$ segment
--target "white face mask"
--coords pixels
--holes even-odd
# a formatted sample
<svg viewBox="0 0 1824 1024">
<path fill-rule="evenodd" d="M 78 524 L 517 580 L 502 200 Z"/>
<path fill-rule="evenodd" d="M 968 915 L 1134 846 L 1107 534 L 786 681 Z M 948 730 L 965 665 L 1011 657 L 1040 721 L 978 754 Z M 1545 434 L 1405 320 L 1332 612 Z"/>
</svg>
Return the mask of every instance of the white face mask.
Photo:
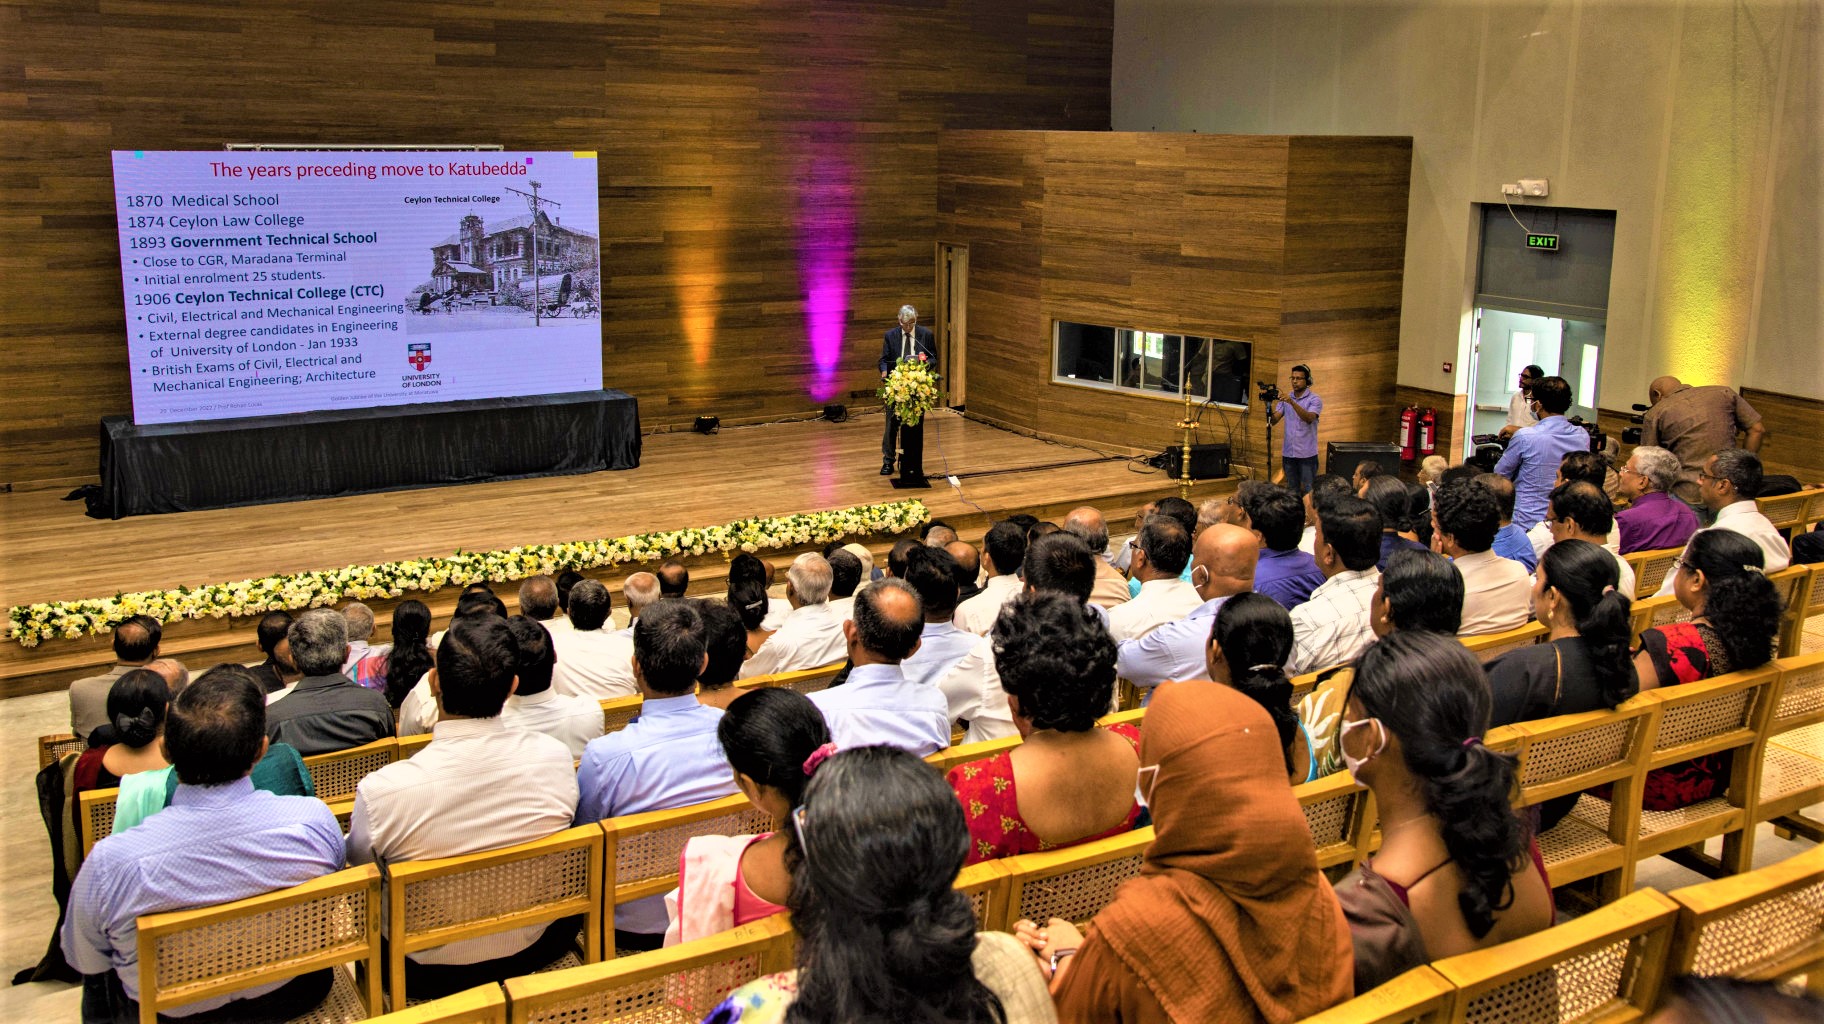
<svg viewBox="0 0 1824 1024">
<path fill-rule="evenodd" d="M 1342 723 L 1337 739 L 1338 749 L 1352 778 L 1359 782 L 1359 772 L 1363 765 L 1377 756 L 1385 749 L 1387 741 L 1386 731 L 1376 718 Z M 1344 740 L 1349 733 L 1370 725 L 1375 726 L 1380 736 L 1378 744 L 1365 757 L 1352 757 L 1347 751 Z"/>
<path fill-rule="evenodd" d="M 1135 794 L 1135 801 L 1143 808 L 1150 810 L 1150 802 L 1159 769 L 1158 765 L 1141 767 L 1138 772 Z"/>
</svg>

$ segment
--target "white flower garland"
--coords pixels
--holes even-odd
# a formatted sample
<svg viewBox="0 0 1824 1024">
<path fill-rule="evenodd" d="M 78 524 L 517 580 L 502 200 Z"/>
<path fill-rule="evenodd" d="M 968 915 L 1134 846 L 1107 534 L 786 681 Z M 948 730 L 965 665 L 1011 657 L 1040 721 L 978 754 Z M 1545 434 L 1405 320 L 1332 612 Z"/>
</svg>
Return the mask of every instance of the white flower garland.
<svg viewBox="0 0 1824 1024">
<path fill-rule="evenodd" d="M 15 606 L 9 609 L 10 638 L 29 649 L 46 640 L 102 634 L 133 615 L 148 615 L 165 622 L 192 619 L 256 616 L 270 611 L 329 606 L 344 600 L 390 598 L 478 582 L 503 582 L 570 569 L 587 570 L 685 555 L 786 548 L 825 543 L 845 536 L 903 532 L 932 518 L 922 501 L 912 500 L 777 517 L 743 519 L 724 525 L 491 551 L 307 572 L 170 590 L 120 594 L 111 597 Z"/>
</svg>

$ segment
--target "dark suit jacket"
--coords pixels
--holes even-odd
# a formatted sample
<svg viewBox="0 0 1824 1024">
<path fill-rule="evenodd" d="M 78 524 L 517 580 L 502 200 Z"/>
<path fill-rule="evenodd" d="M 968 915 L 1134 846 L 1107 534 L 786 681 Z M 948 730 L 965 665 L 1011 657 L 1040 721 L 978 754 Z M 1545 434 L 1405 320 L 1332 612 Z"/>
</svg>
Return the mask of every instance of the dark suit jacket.
<svg viewBox="0 0 1824 1024">
<path fill-rule="evenodd" d="M 897 365 L 902 350 L 903 336 L 902 329 L 896 326 L 886 332 L 878 365 L 881 374 L 887 374 Z M 934 335 L 930 328 L 920 325 L 915 328 L 913 344 L 914 357 L 921 351 L 931 363 L 935 368 L 938 356 L 935 346 Z"/>
<path fill-rule="evenodd" d="M 391 707 L 382 693 L 359 686 L 343 674 L 303 677 L 291 694 L 267 707 L 267 733 L 272 743 L 287 743 L 304 756 L 334 752 L 373 742 L 393 734 L 394 727 Z"/>
</svg>

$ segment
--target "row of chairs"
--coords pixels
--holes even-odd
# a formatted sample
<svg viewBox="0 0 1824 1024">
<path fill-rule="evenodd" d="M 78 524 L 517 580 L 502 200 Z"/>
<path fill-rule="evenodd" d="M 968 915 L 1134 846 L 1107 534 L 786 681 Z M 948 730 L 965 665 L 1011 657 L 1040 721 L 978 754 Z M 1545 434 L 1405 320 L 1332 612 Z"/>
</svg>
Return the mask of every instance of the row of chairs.
<svg viewBox="0 0 1824 1024">
<path fill-rule="evenodd" d="M 1760 870 L 1663 894 L 1647 888 L 1562 925 L 1489 949 L 1440 960 L 1309 1019 L 1310 1024 L 1443 1024 L 1447 1021 L 1492 1022 L 1642 1019 L 1657 1008 L 1671 974 L 1781 981 L 1806 976 L 1814 993 L 1824 988 L 1824 849 L 1812 849 Z M 158 1009 L 335 964 L 357 963 L 355 973 L 340 967 L 335 998 L 371 1014 L 380 1006 L 372 983 L 380 959 L 374 921 L 379 879 L 373 868 L 353 869 L 289 890 L 221 907 L 140 918 L 142 1019 L 150 1023 Z M 654 953 L 519 977 L 378 1017 L 385 1024 L 528 1024 L 697 1021 L 739 985 L 792 966 L 794 935 L 784 914 Z M 185 958 L 249 931 L 285 927 L 296 936 L 284 950 L 226 965 L 195 966 Z M 1086 921 L 1108 901 L 1099 890 L 1066 903 L 1030 903 L 1024 916 L 1056 915 Z"/>
</svg>

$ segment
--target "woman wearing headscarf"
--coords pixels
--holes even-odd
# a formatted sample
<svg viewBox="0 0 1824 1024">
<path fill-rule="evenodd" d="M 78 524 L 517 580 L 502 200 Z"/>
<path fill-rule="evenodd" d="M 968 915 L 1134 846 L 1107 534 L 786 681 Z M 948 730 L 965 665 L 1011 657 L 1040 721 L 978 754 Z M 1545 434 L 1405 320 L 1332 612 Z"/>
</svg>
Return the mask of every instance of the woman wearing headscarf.
<svg viewBox="0 0 1824 1024">
<path fill-rule="evenodd" d="M 1050 969 L 1060 1021 L 1116 1021 L 1140 1024 L 1300 1019 L 1348 999 L 1353 988 L 1350 935 L 1337 898 L 1318 869 L 1308 827 L 1283 772 L 1284 755 L 1274 723 L 1262 705 L 1229 687 L 1206 681 L 1169 683 L 1157 689 L 1143 725 L 1139 785 L 1152 814 L 1157 837 L 1146 853 L 1139 877 L 1124 884 L 1109 906 L 1096 915 L 1087 936 L 1056 919 L 1043 929 L 1022 921 L 1016 929 L 1038 953 L 1042 969 Z"/>
</svg>

